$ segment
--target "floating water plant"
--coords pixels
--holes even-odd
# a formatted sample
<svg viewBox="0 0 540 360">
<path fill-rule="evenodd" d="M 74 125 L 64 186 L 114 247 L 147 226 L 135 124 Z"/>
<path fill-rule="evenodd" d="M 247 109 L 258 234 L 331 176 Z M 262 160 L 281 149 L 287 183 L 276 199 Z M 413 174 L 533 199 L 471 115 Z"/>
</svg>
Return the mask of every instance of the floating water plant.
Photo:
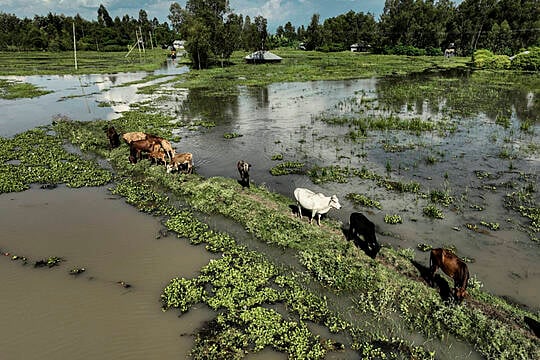
<svg viewBox="0 0 540 360">
<path fill-rule="evenodd" d="M 399 224 L 403 222 L 402 218 L 399 214 L 395 214 L 389 215 L 391 214 L 385 214 L 384 221 L 385 223 L 392 224 Z"/>
<path fill-rule="evenodd" d="M 305 172 L 305 164 L 301 162 L 295 162 L 289 161 L 287 162 L 281 163 L 277 165 L 270 169 L 270 173 L 274 176 L 286 175 L 291 174 L 304 174 Z"/>
<path fill-rule="evenodd" d="M 424 216 L 437 219 L 443 219 L 444 217 L 443 212 L 433 204 L 428 204 L 427 206 L 423 208 L 423 212 Z"/>
<path fill-rule="evenodd" d="M 447 207 L 453 203 L 454 202 L 454 198 L 452 197 L 448 191 L 437 190 L 433 190 L 429 192 L 429 197 L 432 202 L 440 204 Z"/>
<path fill-rule="evenodd" d="M 492 230 L 498 230 L 500 229 L 500 225 L 499 223 L 491 222 L 481 221 L 480 224 Z"/>
<path fill-rule="evenodd" d="M 53 91 L 41 89 L 32 84 L 12 80 L 0 79 L 0 98 L 6 99 L 29 98 L 37 97 L 53 92 Z"/>
<path fill-rule="evenodd" d="M 43 260 L 39 260 L 34 263 L 34 267 L 43 267 L 47 266 L 47 267 L 51 268 L 55 266 L 58 266 L 61 262 L 65 261 L 64 259 L 60 257 L 53 256 Z"/>
<path fill-rule="evenodd" d="M 70 269 L 69 272 L 70 275 L 75 275 L 73 276 L 79 275 L 86 271 L 86 268 L 82 267 L 77 267 Z"/>
<path fill-rule="evenodd" d="M 351 170 L 347 167 L 343 167 L 336 165 L 325 167 L 320 167 L 316 166 L 309 170 L 308 175 L 314 183 L 318 184 L 328 182 L 347 183 L 352 174 Z"/>
<path fill-rule="evenodd" d="M 434 248 L 432 246 L 427 244 L 421 243 L 422 244 L 418 244 L 417 247 L 420 250 L 424 252 L 430 251 L 430 250 Z"/>
<path fill-rule="evenodd" d="M 352 201 L 355 206 L 362 206 L 380 209 L 382 209 L 382 207 L 379 201 L 373 200 L 366 196 L 362 194 L 354 193 L 349 193 L 345 196 L 348 200 Z"/>
<path fill-rule="evenodd" d="M 235 132 L 231 132 L 233 133 L 224 133 L 223 137 L 226 139 L 231 139 L 243 136 L 243 135 L 240 134 Z"/>
</svg>

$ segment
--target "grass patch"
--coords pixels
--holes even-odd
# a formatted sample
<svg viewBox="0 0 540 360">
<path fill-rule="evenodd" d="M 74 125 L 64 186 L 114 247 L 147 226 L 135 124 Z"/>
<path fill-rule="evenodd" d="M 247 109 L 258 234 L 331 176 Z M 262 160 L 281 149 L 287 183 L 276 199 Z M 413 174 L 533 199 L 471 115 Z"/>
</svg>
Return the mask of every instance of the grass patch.
<svg viewBox="0 0 540 360">
<path fill-rule="evenodd" d="M 3 79 L 0 79 L 0 98 L 9 100 L 21 98 L 32 98 L 41 96 L 52 92 L 54 91 L 44 90 L 32 84 L 22 82 Z"/>
<path fill-rule="evenodd" d="M 0 52 L 0 75 L 35 75 L 80 74 L 111 73 L 145 71 L 152 71 L 161 68 L 166 60 L 167 51 L 159 49 L 152 50 L 148 49 L 142 54 L 133 53 L 127 57 L 125 52 L 113 52 L 77 51 L 77 70 L 75 70 L 73 54 L 71 51 L 61 52 L 43 52 L 39 51 L 23 52 Z"/>
</svg>

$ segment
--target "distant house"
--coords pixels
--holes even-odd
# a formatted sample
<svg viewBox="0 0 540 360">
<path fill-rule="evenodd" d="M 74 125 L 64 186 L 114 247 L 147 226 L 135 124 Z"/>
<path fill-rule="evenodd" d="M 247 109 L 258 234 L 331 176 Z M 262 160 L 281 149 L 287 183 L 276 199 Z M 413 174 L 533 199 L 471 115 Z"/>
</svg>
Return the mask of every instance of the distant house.
<svg viewBox="0 0 540 360">
<path fill-rule="evenodd" d="M 281 62 L 282 58 L 268 51 L 264 51 L 260 50 L 246 56 L 245 59 L 247 63 L 272 63 Z"/>
<path fill-rule="evenodd" d="M 350 51 L 353 52 L 364 52 L 368 51 L 371 46 L 361 43 L 355 43 L 351 45 L 350 46 Z"/>
<path fill-rule="evenodd" d="M 179 50 L 184 50 L 185 41 L 183 40 L 174 40 L 173 45 L 174 49 Z"/>
</svg>

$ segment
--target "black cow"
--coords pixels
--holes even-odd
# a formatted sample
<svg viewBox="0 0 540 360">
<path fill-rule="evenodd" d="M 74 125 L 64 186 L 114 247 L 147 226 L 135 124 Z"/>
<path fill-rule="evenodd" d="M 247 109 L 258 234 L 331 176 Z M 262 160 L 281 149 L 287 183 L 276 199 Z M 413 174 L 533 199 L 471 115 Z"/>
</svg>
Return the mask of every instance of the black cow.
<svg viewBox="0 0 540 360">
<path fill-rule="evenodd" d="M 120 136 L 116 131 L 114 127 L 115 126 L 110 126 L 106 131 L 107 136 L 109 140 L 110 149 L 118 147 L 120 144 Z"/>
<path fill-rule="evenodd" d="M 244 187 L 250 187 L 249 170 L 251 168 L 251 164 L 250 164 L 243 160 L 239 160 L 237 164 L 237 168 L 239 172 L 241 179 L 240 181 L 239 181 L 243 188 Z"/>
<path fill-rule="evenodd" d="M 355 245 L 362 249 L 367 255 L 374 259 L 379 251 L 381 247 L 376 238 L 375 231 L 375 225 L 364 214 L 357 212 L 355 212 L 350 215 L 350 225 L 347 240 L 353 240 Z M 363 241 L 359 240 L 361 235 L 363 237 Z"/>
</svg>

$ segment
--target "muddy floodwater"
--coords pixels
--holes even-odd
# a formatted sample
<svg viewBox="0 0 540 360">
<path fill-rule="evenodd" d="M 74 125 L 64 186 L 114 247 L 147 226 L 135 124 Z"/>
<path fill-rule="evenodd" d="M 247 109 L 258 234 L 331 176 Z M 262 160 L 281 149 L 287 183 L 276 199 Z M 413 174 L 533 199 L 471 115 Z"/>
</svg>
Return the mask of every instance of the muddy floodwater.
<svg viewBox="0 0 540 360">
<path fill-rule="evenodd" d="M 157 219 L 144 215 L 120 199 L 112 199 L 106 188 L 96 188 L 76 190 L 60 187 L 53 190 L 32 189 L 21 193 L 4 194 L 0 196 L 0 227 L 2 231 L 1 250 L 10 256 L 0 256 L 0 271 L 2 278 L 0 345 L 3 359 L 41 359 L 45 358 L 90 359 L 104 358 L 119 359 L 186 358 L 192 346 L 193 338 L 190 334 L 205 321 L 213 318 L 210 310 L 202 308 L 178 319 L 175 312 L 161 312 L 159 295 L 170 279 L 178 276 L 193 277 L 210 259 L 209 253 L 173 236 L 157 238 L 162 227 Z M 52 256 L 62 257 L 65 261 L 55 267 L 34 268 L 34 262 Z M 86 268 L 85 272 L 75 276 L 68 273 L 72 268 Z M 24 266 L 22 260 L 11 260 L 14 255 L 28 258 L 28 264 Z M 126 288 L 117 282 L 121 281 L 131 286 Z"/>
<path fill-rule="evenodd" d="M 448 119 L 446 101 L 428 107 L 423 99 L 389 108 L 376 95 L 391 86 L 392 82 L 373 79 L 276 84 L 261 88 L 241 88 L 239 95 L 215 99 L 178 87 L 165 86 L 151 95 L 136 94 L 140 84 L 116 86 L 142 79 L 145 73 L 75 77 L 59 76 L 17 78 L 55 92 L 36 99 L 0 100 L 4 115 L 0 119 L 0 135 L 8 137 L 39 125 L 49 124 L 58 116 L 79 120 L 115 119 L 133 103 L 169 96 L 169 102 L 161 100 L 157 107 L 186 121 L 215 121 L 216 127 L 204 128 L 179 127 L 174 134 L 181 139 L 173 144 L 179 152 L 189 151 L 194 154 L 196 172 L 204 176 L 237 177 L 235 162 L 243 158 L 252 164 L 251 179 L 291 198 L 293 189 L 299 186 L 338 196 L 344 208 L 328 215 L 347 224 L 351 211 L 364 211 L 376 225 L 379 241 L 387 246 L 416 249 L 421 242 L 435 247 L 455 245 L 460 255 L 474 260 L 469 266 L 471 275 L 483 284 L 485 290 L 537 310 L 540 306 L 540 247 L 523 228 L 527 222 L 519 213 L 504 206 L 509 183 L 518 189 L 532 182 L 538 204 L 540 164 L 538 149 L 540 129 L 537 100 L 526 90 L 508 95 L 504 105 L 510 114 L 507 126 L 502 127 L 494 115 L 481 110 L 460 116 L 453 131 L 371 131 L 363 141 L 347 137 L 354 127 L 349 124 L 331 125 L 320 118 L 370 111 L 375 115 L 388 110 L 403 118 Z M 2 359 L 43 359 L 62 354 L 62 358 L 84 359 L 108 357 L 118 359 L 186 358 L 194 338 L 188 335 L 213 315 L 206 308 L 192 311 L 178 319 L 173 311 L 162 313 L 159 300 L 161 289 L 175 276 L 194 277 L 213 255 L 172 236 L 158 238 L 161 227 L 158 219 L 145 215 L 109 194 L 106 188 L 72 190 L 61 186 L 52 190 L 32 189 L 24 192 L 0 195 L 0 249 L 32 260 L 54 256 L 66 258 L 60 267 L 37 269 L 0 255 L 0 271 L 2 275 L 1 318 L 0 345 Z M 427 218 L 421 213 L 425 202 L 412 194 L 385 191 L 372 181 L 353 177 L 342 183 L 330 182 L 315 184 L 306 174 L 272 176 L 269 170 L 280 162 L 272 159 L 277 153 L 286 161 L 303 162 L 308 167 L 337 165 L 359 169 L 363 167 L 394 180 L 419 183 L 423 192 L 445 189 L 454 196 L 454 205 L 444 209 L 444 220 Z M 345 196 L 350 193 L 362 193 L 380 202 L 381 208 L 364 209 L 355 207 Z M 470 231 L 466 223 L 497 222 L 501 226 L 498 230 Z M 384 222 L 386 214 L 399 214 L 404 222 L 395 226 Z M 68 274 L 68 268 L 84 266 L 87 271 L 76 277 Z M 415 250 L 416 259 L 428 265 L 428 254 Z M 526 119 L 535 119 L 527 132 L 519 131 Z M 257 358 L 275 358 L 272 352 L 259 354 Z M 237 133 L 240 137 L 225 139 L 224 133 Z M 185 68 L 162 71 L 171 76 Z M 132 284 L 131 288 L 120 287 L 118 280 Z M 505 150 L 518 155 L 510 157 L 500 156 Z M 165 77 L 154 81 L 165 85 L 170 78 Z M 401 151 L 388 151 L 393 146 Z"/>
</svg>

